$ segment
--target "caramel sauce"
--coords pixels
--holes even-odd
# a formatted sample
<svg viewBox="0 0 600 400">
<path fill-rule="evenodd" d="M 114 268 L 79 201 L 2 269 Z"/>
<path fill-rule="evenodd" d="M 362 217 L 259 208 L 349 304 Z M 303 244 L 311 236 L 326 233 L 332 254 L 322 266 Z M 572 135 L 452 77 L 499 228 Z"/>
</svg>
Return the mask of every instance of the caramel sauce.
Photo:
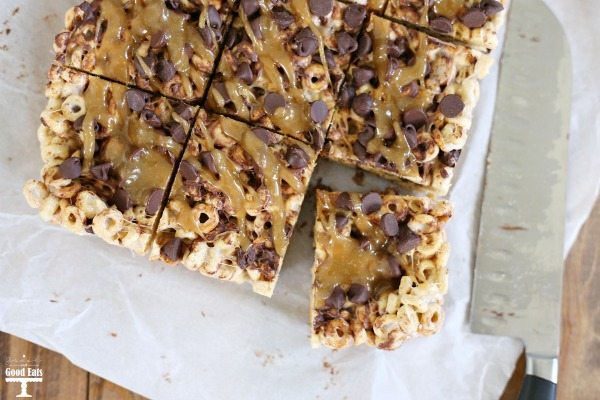
<svg viewBox="0 0 600 400">
<path fill-rule="evenodd" d="M 198 122 L 202 133 L 202 137 L 197 135 L 191 140 L 198 140 L 201 147 L 204 151 L 210 151 L 216 168 L 218 172 L 218 177 L 202 166 L 198 160 L 191 158 L 185 158 L 194 165 L 199 172 L 202 178 L 224 193 L 232 208 L 238 221 L 238 225 L 242 247 L 246 248 L 251 244 L 251 240 L 246 234 L 244 227 L 246 222 L 245 217 L 248 208 L 266 207 L 270 212 L 274 246 L 278 254 L 282 254 L 287 244 L 286 227 L 286 210 L 282 190 L 282 181 L 286 181 L 297 193 L 305 190 L 305 184 L 278 159 L 273 150 L 258 138 L 247 125 L 224 117 L 219 117 L 219 124 L 223 134 L 235 140 L 254 161 L 258 166 L 264 177 L 264 182 L 268 190 L 267 204 L 261 205 L 258 193 L 241 179 L 241 167 L 231 160 L 226 151 L 215 148 L 214 139 L 202 122 Z M 184 229 L 202 235 L 199 222 L 193 219 L 190 207 L 182 206 L 179 211 L 178 220 Z M 186 203 L 181 190 L 181 180 L 177 179 L 174 188 L 175 195 L 171 199 L 181 203 Z"/>
<path fill-rule="evenodd" d="M 130 59 L 129 49 L 130 43 L 129 36 L 127 33 L 128 25 L 128 18 L 125 9 L 119 0 L 104 0 L 101 4 L 101 12 L 97 22 L 96 32 L 99 32 L 103 23 L 106 23 L 106 32 L 104 33 L 102 41 L 96 53 L 96 68 L 99 73 L 107 74 L 122 82 L 128 82 L 128 63 Z"/>
<path fill-rule="evenodd" d="M 262 65 L 264 77 L 269 85 L 263 89 L 283 95 L 286 101 L 286 106 L 276 110 L 270 117 L 274 124 L 286 133 L 298 135 L 310 129 L 313 125 L 310 119 L 309 106 L 305 100 L 302 88 L 298 88 L 293 58 L 290 52 L 286 50 L 285 45 L 280 36 L 277 25 L 270 16 L 268 8 L 261 2 L 262 13 L 260 17 L 262 40 L 258 39 L 252 29 L 246 15 L 242 12 L 240 16 L 247 34 L 250 39 Z M 247 86 L 233 76 L 228 76 L 226 86 L 230 97 L 238 111 L 248 112 L 246 107 L 241 105 L 244 103 L 242 96 L 249 92 L 249 88 L 244 90 Z M 298 8 L 300 15 L 309 11 Z M 282 76 L 280 68 L 284 73 L 287 79 Z M 320 40 L 321 36 L 317 31 L 316 35 Z M 297 0 L 295 7 L 300 7 Z M 322 56 L 324 60 L 324 49 Z"/>
<path fill-rule="evenodd" d="M 93 166 L 96 141 L 95 125 L 100 124 L 107 137 L 107 144 L 102 151 L 99 157 L 99 162 L 111 162 L 113 170 L 120 176 L 122 187 L 127 191 L 136 204 L 145 204 L 146 197 L 153 188 L 165 188 L 173 167 L 167 157 L 157 149 L 159 145 L 170 150 L 176 155 L 181 151 L 181 145 L 175 142 L 171 138 L 152 128 L 140 119 L 139 114 L 130 112 L 125 97 L 127 87 L 96 78 L 90 78 L 87 89 L 84 94 L 84 99 L 87 109 L 83 124 L 81 133 L 83 145 L 83 173 L 88 173 L 91 166 Z M 134 150 L 136 155 L 132 157 Z"/>
<path fill-rule="evenodd" d="M 382 232 L 365 217 L 360 210 L 360 201 L 355 194 L 351 194 L 358 217 L 353 221 L 362 234 L 370 240 L 372 248 L 363 250 L 357 239 L 340 235 L 335 226 L 335 208 L 329 195 L 320 195 L 321 206 L 319 220 L 323 221 L 324 232 L 319 234 L 316 238 L 326 253 L 325 258 L 315 271 L 315 287 L 316 293 L 314 301 L 315 308 L 321 308 L 335 286 L 342 285 L 349 285 L 355 283 L 364 285 L 369 289 L 370 293 L 375 294 L 392 287 L 393 279 L 390 274 L 387 259 L 381 251 L 386 245 L 387 240 Z"/>
<path fill-rule="evenodd" d="M 465 0 L 432 0 L 430 6 L 436 15 L 443 16 L 450 19 L 454 19 L 464 7 Z"/>
<path fill-rule="evenodd" d="M 132 32 L 134 36 L 133 40 L 137 42 L 146 40 L 154 33 L 161 31 L 167 36 L 167 45 L 168 59 L 172 62 L 175 68 L 180 74 L 184 90 L 187 96 L 191 97 L 193 93 L 190 77 L 197 87 L 204 87 L 205 79 L 201 74 L 191 74 L 189 58 L 185 51 L 186 44 L 192 47 L 195 53 L 205 60 L 214 60 L 214 53 L 205 46 L 196 26 L 189 22 L 186 14 L 178 13 L 167 8 L 163 0 L 142 1 L 137 0 L 134 10 L 134 16 L 131 26 Z M 204 7 L 199 19 L 200 29 L 207 24 L 207 7 Z M 212 41 L 216 42 L 214 36 Z M 157 77 L 152 77 L 155 81 Z"/>
<path fill-rule="evenodd" d="M 392 29 L 390 21 L 378 18 L 376 23 L 372 23 L 373 51 L 373 61 L 380 85 L 372 92 L 373 98 L 373 111 L 375 115 L 376 128 L 376 140 L 371 140 L 367 148 L 368 152 L 372 154 L 380 153 L 389 161 L 393 162 L 404 175 L 418 177 L 418 168 L 409 147 L 404 138 L 399 121 L 404 111 L 415 108 L 426 109 L 431 101 L 430 94 L 424 87 L 425 74 L 427 67 L 427 35 L 418 31 L 418 47 L 414 51 L 415 62 L 410 66 L 399 67 L 388 77 L 388 68 L 389 58 L 387 53 L 389 44 L 389 33 Z M 409 97 L 401 88 L 414 81 L 420 82 L 421 89 L 416 97 Z M 388 147 L 383 144 L 383 138 L 391 131 L 395 132 L 397 139 L 392 146 Z"/>
</svg>

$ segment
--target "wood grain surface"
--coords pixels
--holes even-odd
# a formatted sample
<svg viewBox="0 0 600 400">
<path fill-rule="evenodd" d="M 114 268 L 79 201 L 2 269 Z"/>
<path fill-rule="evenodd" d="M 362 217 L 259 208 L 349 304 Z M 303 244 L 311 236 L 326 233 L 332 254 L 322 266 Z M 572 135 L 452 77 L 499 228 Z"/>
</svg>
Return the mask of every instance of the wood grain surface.
<svg viewBox="0 0 600 400">
<path fill-rule="evenodd" d="M 600 399 L 600 387 L 593 383 L 600 381 L 600 291 L 597 287 L 600 283 L 600 200 L 598 200 L 592 214 L 583 229 L 567 260 L 565 271 L 561 351 L 558 394 L 559 400 L 585 400 Z M 43 383 L 29 385 L 29 392 L 34 399 L 105 400 L 138 400 L 144 398 L 73 365 L 63 356 L 13 336 L 0 332 L 0 359 L 26 356 L 31 359 L 40 359 L 41 366 L 53 366 L 47 370 Z M 502 400 L 516 400 L 524 372 L 524 357 L 521 357 L 516 366 L 515 371 L 502 396 Z M 0 399 L 15 399 L 20 390 L 20 384 L 6 384 L 3 378 L 0 382 Z"/>
</svg>

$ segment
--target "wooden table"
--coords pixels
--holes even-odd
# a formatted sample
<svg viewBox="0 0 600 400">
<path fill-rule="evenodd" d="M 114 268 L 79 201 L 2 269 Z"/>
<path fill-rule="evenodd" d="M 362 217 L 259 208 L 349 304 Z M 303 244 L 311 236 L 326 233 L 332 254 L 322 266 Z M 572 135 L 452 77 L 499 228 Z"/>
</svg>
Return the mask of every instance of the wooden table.
<svg viewBox="0 0 600 400">
<path fill-rule="evenodd" d="M 559 378 L 560 383 L 558 393 L 559 399 L 572 400 L 600 399 L 600 387 L 594 384 L 600 376 L 600 291 L 596 286 L 600 281 L 600 199 L 596 204 L 593 212 L 583 229 L 568 258 L 565 273 L 561 354 Z M 41 358 L 41 365 L 53 366 L 44 377 L 44 383 L 30 385 L 29 392 L 34 399 L 111 400 L 143 399 L 143 397 L 135 394 L 75 366 L 61 355 L 7 334 L 0 332 L 0 357 L 20 357 L 24 354 L 31 359 Z M 503 400 L 516 399 L 519 387 L 524 371 L 524 357 L 522 356 L 517 364 L 515 371 L 502 397 Z M 19 385 L 15 384 L 6 385 L 3 378 L 0 382 L 0 399 L 14 399 L 19 392 Z"/>
</svg>

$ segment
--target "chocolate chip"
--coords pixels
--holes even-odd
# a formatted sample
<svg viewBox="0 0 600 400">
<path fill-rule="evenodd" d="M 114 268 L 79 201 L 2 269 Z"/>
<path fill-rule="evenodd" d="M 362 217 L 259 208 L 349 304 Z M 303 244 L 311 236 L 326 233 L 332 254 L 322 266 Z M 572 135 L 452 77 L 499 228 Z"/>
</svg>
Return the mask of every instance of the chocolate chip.
<svg viewBox="0 0 600 400">
<path fill-rule="evenodd" d="M 367 152 L 366 147 L 362 145 L 359 141 L 355 141 L 352 145 L 353 152 L 357 157 L 360 161 L 365 161 L 367 157 Z"/>
<path fill-rule="evenodd" d="M 99 180 L 106 181 L 109 179 L 109 174 L 112 167 L 112 164 L 109 162 L 105 163 L 104 163 L 92 166 L 90 170 L 92 176 Z"/>
<path fill-rule="evenodd" d="M 157 74 L 160 80 L 164 83 L 170 81 L 176 75 L 176 70 L 173 64 L 167 60 L 163 59 L 158 61 L 156 69 L 157 70 Z"/>
<path fill-rule="evenodd" d="M 411 109 L 404 112 L 402 117 L 404 125 L 412 125 L 417 131 L 422 127 L 427 124 L 428 120 L 426 113 L 420 108 Z"/>
<path fill-rule="evenodd" d="M 412 125 L 406 125 L 406 126 L 402 128 L 402 131 L 407 144 L 411 150 L 415 149 L 418 145 L 417 134 L 415 127 Z"/>
<path fill-rule="evenodd" d="M 231 103 L 231 99 L 227 91 L 227 89 L 224 82 L 222 81 L 215 81 L 213 85 L 214 87 L 221 96 L 223 100 L 223 104 L 226 105 L 230 103 Z"/>
<path fill-rule="evenodd" d="M 371 192 L 363 197 L 361 205 L 362 212 L 366 214 L 370 214 L 377 211 L 381 208 L 383 202 L 381 196 L 375 192 Z"/>
<path fill-rule="evenodd" d="M 171 261 L 176 261 L 180 260 L 183 256 L 185 252 L 185 246 L 183 240 L 180 238 L 171 238 L 166 244 L 161 247 L 161 254 L 166 258 Z"/>
<path fill-rule="evenodd" d="M 359 284 L 351 284 L 351 285 L 348 291 L 348 300 L 353 303 L 358 304 L 365 304 L 369 299 L 369 291 L 367 287 L 363 285 Z"/>
<path fill-rule="evenodd" d="M 362 93 L 355 97 L 352 102 L 352 108 L 356 114 L 362 117 L 366 117 L 371 111 L 373 106 L 373 100 L 371 96 L 367 93 Z"/>
<path fill-rule="evenodd" d="M 250 17 L 257 13 L 260 9 L 258 0 L 242 0 L 241 2 L 242 8 L 246 16 Z"/>
<path fill-rule="evenodd" d="M 343 55 L 354 52 L 358 48 L 358 44 L 356 40 L 351 35 L 346 32 L 340 32 L 336 34 L 337 47 L 339 55 Z"/>
<path fill-rule="evenodd" d="M 276 143 L 276 141 L 275 134 L 272 132 L 263 128 L 253 128 L 252 131 L 261 141 L 268 145 L 272 145 L 272 144 Z"/>
<path fill-rule="evenodd" d="M 444 97 L 439 105 L 439 109 L 444 116 L 451 118 L 458 116 L 463 110 L 465 105 L 462 100 L 459 96 L 455 94 L 451 94 Z"/>
<path fill-rule="evenodd" d="M 313 121 L 318 124 L 324 122 L 329 114 L 328 108 L 325 102 L 321 100 L 317 100 L 311 104 L 310 112 L 310 116 Z"/>
<path fill-rule="evenodd" d="M 420 244 L 421 240 L 419 236 L 410 230 L 406 224 L 399 225 L 399 232 L 397 236 L 397 244 L 396 246 L 399 253 L 406 253 L 414 249 Z"/>
<path fill-rule="evenodd" d="M 142 120 L 148 124 L 150 126 L 154 128 L 159 128 L 162 126 L 162 122 L 156 113 L 148 109 L 144 109 L 141 113 Z"/>
<path fill-rule="evenodd" d="M 347 7 L 344 13 L 343 19 L 346 24 L 352 29 L 356 29 L 360 28 L 366 16 L 366 9 L 363 5 L 352 4 Z"/>
<path fill-rule="evenodd" d="M 180 143 L 181 144 L 185 143 L 187 136 L 183 126 L 178 123 L 174 123 L 170 125 L 169 130 L 170 135 L 176 143 Z"/>
<path fill-rule="evenodd" d="M 321 130 L 315 129 L 311 129 L 307 131 L 306 131 L 304 136 L 307 141 L 307 142 L 311 143 L 311 147 L 315 150 L 319 151 L 323 148 L 325 139 L 324 135 Z"/>
<path fill-rule="evenodd" d="M 291 145 L 288 149 L 285 156 L 287 162 L 291 169 L 299 169 L 307 167 L 310 160 L 308 155 L 303 149 L 296 145 Z"/>
<path fill-rule="evenodd" d="M 158 31 L 153 34 L 152 35 L 150 39 L 150 47 L 154 49 L 160 49 L 166 47 L 168 39 L 166 33 L 163 31 Z"/>
<path fill-rule="evenodd" d="M 439 16 L 441 17 L 437 17 L 430 21 L 430 27 L 434 30 L 441 33 L 448 33 L 452 32 L 453 26 L 452 28 L 452 23 L 448 18 Z"/>
<path fill-rule="evenodd" d="M 81 160 L 75 157 L 71 157 L 62 162 L 62 163 L 59 167 L 58 172 L 61 177 L 65 179 L 73 179 L 78 178 L 81 174 Z"/>
<path fill-rule="evenodd" d="M 130 209 L 133 205 L 133 201 L 128 193 L 125 189 L 118 188 L 115 193 L 112 200 L 115 205 L 119 211 L 124 212 Z"/>
<path fill-rule="evenodd" d="M 408 48 L 408 46 L 405 40 L 401 40 L 401 41 L 391 43 L 388 46 L 387 52 L 388 56 L 393 58 L 400 59 L 406 52 Z"/>
<path fill-rule="evenodd" d="M 193 108 L 192 107 L 180 102 L 175 105 L 173 109 L 180 117 L 187 121 L 189 121 L 193 118 L 194 114 Z"/>
<path fill-rule="evenodd" d="M 199 176 L 197 169 L 188 161 L 184 160 L 180 163 L 180 167 L 179 172 L 181 175 L 184 181 L 195 181 Z"/>
<path fill-rule="evenodd" d="M 247 84 L 247 85 L 251 85 L 254 80 L 254 75 L 252 70 L 250 66 L 247 62 L 242 62 L 239 66 L 236 73 L 236 77 L 241 81 Z"/>
<path fill-rule="evenodd" d="M 262 40 L 263 38 L 262 31 L 262 27 L 260 18 L 256 18 L 250 21 L 250 25 L 253 33 L 257 40 Z"/>
<path fill-rule="evenodd" d="M 154 188 L 150 193 L 147 201 L 145 210 L 147 215 L 155 215 L 159 211 L 164 193 L 164 190 L 159 188 Z"/>
<path fill-rule="evenodd" d="M 351 105 L 353 101 L 355 94 L 355 90 L 351 85 L 347 84 L 346 84 L 342 87 L 338 100 L 338 105 L 341 107 L 345 108 L 349 108 Z"/>
<path fill-rule="evenodd" d="M 180 0 L 165 0 L 167 7 L 172 9 L 177 11 L 180 5 Z"/>
<path fill-rule="evenodd" d="M 498 1 L 494 0 L 484 0 L 480 3 L 480 7 L 485 13 L 488 17 L 491 17 L 502 11 L 504 8 L 502 4 Z"/>
<path fill-rule="evenodd" d="M 199 33 L 202 39 L 206 46 L 210 48 L 213 44 L 213 40 L 212 31 L 210 28 L 205 26 L 206 27 L 199 28 Z"/>
<path fill-rule="evenodd" d="M 204 151 L 200 153 L 199 158 L 203 166 L 209 170 L 214 176 L 218 177 L 219 175 L 218 171 L 215 164 L 214 159 L 210 151 Z"/>
<path fill-rule="evenodd" d="M 264 101 L 264 105 L 265 111 L 269 114 L 274 114 L 277 109 L 282 108 L 286 106 L 286 102 L 284 97 L 278 93 L 270 92 L 265 96 Z"/>
<path fill-rule="evenodd" d="M 338 309 L 342 308 L 345 302 L 345 294 L 344 290 L 340 287 L 336 286 L 332 291 L 330 295 L 325 301 L 325 305 L 332 308 L 337 309 Z"/>
<path fill-rule="evenodd" d="M 438 156 L 440 160 L 441 163 L 449 167 L 455 167 L 455 166 L 459 159 L 461 152 L 461 150 L 452 150 L 448 152 L 440 152 Z"/>
<path fill-rule="evenodd" d="M 473 7 L 460 17 L 463 24 L 469 28 L 479 28 L 483 26 L 487 20 L 487 15 L 482 10 L 477 7 Z"/>
<path fill-rule="evenodd" d="M 336 214 L 335 218 L 336 222 L 336 229 L 339 230 L 343 229 L 347 224 L 349 220 L 349 217 L 343 214 Z"/>
<path fill-rule="evenodd" d="M 126 91 L 125 96 L 126 101 L 130 109 L 135 112 L 139 112 L 143 110 L 145 106 L 148 95 L 146 93 L 136 89 L 130 89 Z"/>
<path fill-rule="evenodd" d="M 393 213 L 387 213 L 382 216 L 380 221 L 380 225 L 382 229 L 386 236 L 392 237 L 397 235 L 399 231 L 399 226 L 396 217 Z"/>
<path fill-rule="evenodd" d="M 310 28 L 306 27 L 301 30 L 294 36 L 295 50 L 296 54 L 302 57 L 311 55 L 315 53 L 318 49 L 318 41 L 315 35 Z"/>
<path fill-rule="evenodd" d="M 294 16 L 284 8 L 280 6 L 276 6 L 271 11 L 273 19 L 279 28 L 280 29 L 285 29 L 289 27 L 294 21 Z"/>
<path fill-rule="evenodd" d="M 210 25 L 212 29 L 219 30 L 221 27 L 222 21 L 219 13 L 215 6 L 211 5 L 209 5 L 207 10 L 208 20 Z"/>
<path fill-rule="evenodd" d="M 333 0 L 308 0 L 309 9 L 312 14 L 316 16 L 323 17 L 327 15 L 332 11 L 333 7 Z"/>
<path fill-rule="evenodd" d="M 366 126 L 358 135 L 358 140 L 362 145 L 366 147 L 371 139 L 375 136 L 375 132 L 374 128 L 370 126 Z"/>
<path fill-rule="evenodd" d="M 373 69 L 365 67 L 357 67 L 353 72 L 353 83 L 354 87 L 358 88 L 365 84 L 369 83 L 369 81 L 375 77 L 375 72 Z"/>
<path fill-rule="evenodd" d="M 414 98 L 419 94 L 420 90 L 419 83 L 418 85 L 417 81 L 412 81 L 412 82 L 402 88 L 402 91 L 406 93 L 409 97 Z"/>
<path fill-rule="evenodd" d="M 387 258 L 390 273 L 392 277 L 397 278 L 401 277 L 402 275 L 402 270 L 401 270 L 399 261 L 393 256 L 389 255 Z"/>
<path fill-rule="evenodd" d="M 353 209 L 353 205 L 350 194 L 346 192 L 341 192 L 337 197 L 335 203 L 335 207 L 340 209 L 351 210 Z"/>
<path fill-rule="evenodd" d="M 74 128 L 77 132 L 78 131 L 82 130 L 84 119 L 85 121 L 85 115 L 84 115 L 80 117 L 73 122 L 73 130 Z"/>
<path fill-rule="evenodd" d="M 225 37 L 225 39 L 224 44 L 226 48 L 231 49 L 237 44 L 239 43 L 242 37 L 242 35 L 239 30 L 235 28 L 230 28 L 232 29 L 229 29 Z"/>
<path fill-rule="evenodd" d="M 353 57 L 357 59 L 371 52 L 372 48 L 372 40 L 369 34 L 365 32 L 364 32 L 359 35 L 358 40 L 358 44 L 357 49 Z"/>
</svg>

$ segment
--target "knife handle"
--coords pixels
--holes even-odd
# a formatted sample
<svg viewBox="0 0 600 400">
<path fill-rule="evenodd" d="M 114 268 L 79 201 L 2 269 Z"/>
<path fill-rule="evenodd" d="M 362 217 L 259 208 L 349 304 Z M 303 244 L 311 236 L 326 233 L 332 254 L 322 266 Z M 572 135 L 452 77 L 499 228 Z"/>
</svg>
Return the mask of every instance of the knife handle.
<svg viewBox="0 0 600 400">
<path fill-rule="evenodd" d="M 554 383 L 545 379 L 532 375 L 526 375 L 524 382 L 519 395 L 519 400 L 556 400 L 556 388 L 558 386 Z"/>
<path fill-rule="evenodd" d="M 527 353 L 526 362 L 526 374 L 524 382 L 519 395 L 519 400 L 556 400 L 558 370 L 558 360 L 555 358 L 550 358 Z"/>
</svg>

